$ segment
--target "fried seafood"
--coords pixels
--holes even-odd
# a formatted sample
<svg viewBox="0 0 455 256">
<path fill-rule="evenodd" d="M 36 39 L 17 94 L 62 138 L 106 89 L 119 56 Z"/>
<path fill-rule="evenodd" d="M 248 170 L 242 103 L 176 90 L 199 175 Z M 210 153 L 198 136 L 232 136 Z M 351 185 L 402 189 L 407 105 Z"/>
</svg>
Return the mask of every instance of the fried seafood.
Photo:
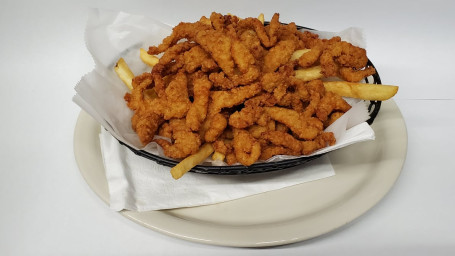
<svg viewBox="0 0 455 256">
<path fill-rule="evenodd" d="M 333 133 L 323 132 L 325 128 L 350 109 L 350 105 L 339 95 L 326 90 L 321 78 L 334 76 L 352 82 L 357 82 L 376 72 L 374 68 L 366 66 L 368 61 L 365 50 L 343 41 L 338 37 L 323 39 L 308 31 L 300 32 L 294 23 L 286 24 L 279 23 L 279 14 L 274 14 L 268 26 L 256 18 L 241 19 L 236 16 L 212 13 L 209 18 L 203 17 L 197 22 L 183 22 L 174 27 L 171 35 L 167 37 L 158 46 L 150 46 L 147 53 L 151 55 L 163 54 L 151 70 L 132 79 L 132 91 L 124 96 L 129 108 L 134 112 L 131 120 L 133 128 L 144 145 L 153 141 L 162 147 L 166 156 L 179 159 L 196 154 L 204 144 L 216 153 L 216 159 L 223 159 L 229 164 L 239 163 L 249 166 L 260 160 L 265 160 L 277 154 L 296 155 L 307 155 L 336 142 Z M 154 138 L 155 134 L 169 139 Z M 306 75 L 310 69 L 313 75 Z"/>
<path fill-rule="evenodd" d="M 235 154 L 236 159 L 242 164 L 247 166 L 251 165 L 256 162 L 259 158 L 261 154 L 261 145 L 248 131 L 239 129 L 234 129 L 234 133 L 233 146 Z"/>
<path fill-rule="evenodd" d="M 169 121 L 169 126 L 171 135 L 171 139 L 175 142 L 172 143 L 167 140 L 163 139 L 159 139 L 153 140 L 164 149 L 164 154 L 172 158 L 183 158 L 195 153 L 198 151 L 201 144 L 199 134 L 193 132 L 187 127 L 184 119 L 173 119 Z"/>
<path fill-rule="evenodd" d="M 202 123 L 206 118 L 209 99 L 210 94 L 210 90 L 213 84 L 208 80 L 207 75 L 200 73 L 198 73 L 194 79 L 193 84 L 193 101 L 190 107 L 186 116 L 186 123 L 189 128 L 194 131 L 198 131 Z"/>
</svg>

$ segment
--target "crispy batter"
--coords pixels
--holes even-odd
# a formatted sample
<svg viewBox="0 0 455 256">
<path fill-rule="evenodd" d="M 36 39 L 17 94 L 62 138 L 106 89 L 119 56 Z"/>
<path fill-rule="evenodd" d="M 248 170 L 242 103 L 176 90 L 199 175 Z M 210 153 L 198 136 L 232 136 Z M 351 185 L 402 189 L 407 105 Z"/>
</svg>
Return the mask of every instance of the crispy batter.
<svg viewBox="0 0 455 256">
<path fill-rule="evenodd" d="M 375 68 L 371 67 L 366 67 L 365 69 L 361 70 L 356 70 L 353 68 L 351 68 L 344 67 L 339 70 L 340 77 L 349 82 L 358 82 L 367 77 L 376 73 L 376 72 Z"/>
<path fill-rule="evenodd" d="M 200 73 L 199 77 L 194 78 L 193 85 L 193 92 L 194 98 L 193 102 L 190 107 L 186 116 L 186 123 L 189 128 L 194 131 L 198 131 L 202 123 L 205 119 L 207 114 L 208 104 L 209 100 L 210 90 L 213 84 L 208 80 L 207 75 Z"/>
<path fill-rule="evenodd" d="M 234 62 L 231 53 L 232 39 L 222 31 L 216 30 L 205 30 L 197 33 L 194 39 L 204 50 L 211 54 L 212 57 L 223 71 L 223 72 L 229 76 L 234 75 Z"/>
<path fill-rule="evenodd" d="M 205 121 L 200 131 L 201 137 L 205 139 L 203 140 L 206 142 L 212 142 L 216 140 L 222 135 L 224 131 L 227 126 L 227 119 L 224 115 L 220 113 L 217 113 L 213 115 L 208 117 Z"/>
<path fill-rule="evenodd" d="M 318 119 L 313 117 L 305 117 L 301 115 L 296 111 L 291 109 L 276 107 L 264 107 L 267 114 L 274 120 L 284 124 L 288 127 L 295 133 L 298 138 L 306 140 L 311 140 L 313 139 L 322 132 L 323 126 L 322 122 Z"/>
<path fill-rule="evenodd" d="M 263 138 L 273 144 L 273 145 L 286 147 L 287 148 L 294 152 L 300 152 L 302 149 L 301 145 L 299 140 L 295 139 L 291 134 L 279 131 L 269 131 L 262 134 Z"/>
<path fill-rule="evenodd" d="M 305 53 L 298 59 L 298 63 L 301 67 L 306 68 L 310 67 L 315 63 L 317 62 L 322 53 L 323 47 L 323 46 L 322 42 L 320 42 L 314 46 L 310 51 Z"/>
<path fill-rule="evenodd" d="M 295 43 L 291 40 L 284 40 L 286 41 L 281 41 L 279 42 L 272 48 L 268 51 L 264 58 L 264 61 L 263 72 L 273 72 L 279 68 L 281 66 L 287 63 L 290 59 L 296 47 Z"/>
<path fill-rule="evenodd" d="M 203 72 L 207 72 L 212 71 L 217 69 L 218 67 L 216 63 L 211 57 L 203 48 L 199 46 L 195 46 L 190 49 L 190 50 L 185 52 L 183 56 L 184 58 L 184 67 L 186 72 L 188 73 L 192 73 L 199 69 L 200 68 Z"/>
<path fill-rule="evenodd" d="M 250 166 L 258 160 L 261 154 L 261 146 L 259 142 L 254 138 L 251 135 L 248 131 L 239 129 L 234 129 L 234 134 L 233 145 L 236 158 L 240 163 L 246 166 Z"/>
<path fill-rule="evenodd" d="M 309 141 L 302 141 L 302 153 L 303 155 L 307 155 L 312 153 L 317 150 L 321 149 L 327 146 L 331 146 L 335 144 L 336 140 L 333 133 L 331 132 L 323 132 L 313 140 Z"/>
<path fill-rule="evenodd" d="M 229 125 L 235 128 L 242 129 L 252 125 L 258 121 L 262 117 L 263 111 L 263 106 L 272 106 L 276 104 L 276 99 L 270 94 L 266 93 L 261 95 L 256 96 L 244 102 L 245 107 L 240 110 L 233 113 L 229 118 Z"/>
<path fill-rule="evenodd" d="M 325 94 L 320 101 L 317 107 L 316 111 L 316 115 L 322 122 L 326 121 L 328 117 L 334 110 L 336 111 L 347 112 L 351 107 L 342 97 L 334 93 L 330 92 L 326 92 Z"/>
<path fill-rule="evenodd" d="M 173 118 L 183 118 L 189 110 L 191 103 L 189 99 L 187 87 L 187 77 L 183 72 L 179 72 L 173 79 L 165 90 L 164 96 L 159 98 L 153 99 L 150 103 L 152 111 L 160 116 L 163 116 L 165 120 L 169 120 Z"/>
<path fill-rule="evenodd" d="M 238 105 L 242 103 L 247 99 L 252 97 L 257 94 L 261 91 L 261 87 L 259 83 L 254 83 L 252 84 L 235 88 L 228 91 L 212 91 L 210 96 L 211 100 L 209 106 L 208 115 L 210 116 L 220 112 L 224 108 L 229 108 Z"/>
<path fill-rule="evenodd" d="M 183 158 L 188 156 L 197 152 L 201 144 L 200 138 L 198 134 L 192 132 L 186 125 L 184 119 L 173 119 L 169 121 L 169 125 L 171 130 L 173 143 L 163 139 L 159 139 L 153 140 L 163 148 L 165 155 L 174 158 Z"/>
</svg>

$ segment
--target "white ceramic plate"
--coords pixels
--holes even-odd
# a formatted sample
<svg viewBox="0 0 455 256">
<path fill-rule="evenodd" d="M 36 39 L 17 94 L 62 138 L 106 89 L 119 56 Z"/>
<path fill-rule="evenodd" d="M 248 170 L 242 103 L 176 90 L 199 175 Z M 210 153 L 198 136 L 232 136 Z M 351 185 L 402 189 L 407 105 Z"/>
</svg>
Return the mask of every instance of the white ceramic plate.
<svg viewBox="0 0 455 256">
<path fill-rule="evenodd" d="M 391 188 L 400 174 L 406 156 L 407 146 L 407 134 L 405 124 L 399 109 L 393 100 L 383 102 L 380 112 L 372 126 L 376 134 L 376 140 L 353 145 L 330 153 L 329 157 L 336 172 L 335 176 L 278 190 L 223 203 L 206 206 L 168 210 L 143 212 L 121 211 L 122 215 L 144 226 L 169 235 L 196 242 L 219 245 L 246 247 L 258 247 L 280 245 L 306 240 L 332 231 L 350 222 L 364 213 L 376 204 Z M 109 193 L 100 151 L 99 138 L 100 125 L 84 112 L 81 112 L 76 125 L 74 137 L 74 148 L 76 160 L 80 170 L 87 183 L 102 200 L 109 203 Z"/>
</svg>

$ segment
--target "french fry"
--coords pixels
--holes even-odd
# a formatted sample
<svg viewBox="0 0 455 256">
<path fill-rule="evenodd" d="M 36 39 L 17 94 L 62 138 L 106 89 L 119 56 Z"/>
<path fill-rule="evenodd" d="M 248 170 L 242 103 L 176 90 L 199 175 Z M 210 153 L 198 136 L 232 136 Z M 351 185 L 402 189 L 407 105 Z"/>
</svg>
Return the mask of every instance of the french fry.
<svg viewBox="0 0 455 256">
<path fill-rule="evenodd" d="M 323 82 L 325 89 L 329 91 L 333 92 L 341 96 L 356 98 L 366 100 L 374 100 L 383 101 L 389 99 L 395 95 L 398 90 L 398 86 L 390 85 L 369 84 L 361 83 L 354 83 L 342 81 L 331 81 L 329 82 Z"/>
<path fill-rule="evenodd" d="M 146 64 L 151 67 L 155 66 L 159 61 L 159 58 L 153 55 L 148 54 L 147 51 L 141 48 L 140 51 L 140 59 Z"/>
<path fill-rule="evenodd" d="M 185 158 L 179 163 L 171 169 L 171 174 L 174 179 L 178 179 L 182 177 L 183 175 L 193 168 L 193 167 L 202 162 L 213 153 L 214 149 L 211 143 L 207 143 L 202 146 L 201 147 L 198 152 Z"/>
<path fill-rule="evenodd" d="M 291 60 L 296 60 L 300 58 L 304 53 L 311 51 L 311 49 L 301 49 L 294 51 L 294 52 L 291 57 Z"/>
<path fill-rule="evenodd" d="M 119 77 L 131 91 L 133 89 L 132 84 L 132 80 L 134 77 L 134 75 L 127 64 L 124 60 L 123 58 L 120 58 L 116 64 L 114 68 L 115 71 Z"/>
<path fill-rule="evenodd" d="M 258 19 L 263 25 L 265 20 L 264 19 L 264 15 L 262 12 L 261 14 L 259 14 Z"/>
<path fill-rule="evenodd" d="M 308 68 L 305 69 L 301 69 L 295 70 L 295 77 L 301 79 L 305 81 L 309 81 L 322 78 L 323 77 L 321 66 L 316 66 Z"/>
<path fill-rule="evenodd" d="M 224 161 L 225 157 L 225 155 L 220 152 L 214 152 L 212 156 L 212 160 L 215 160 Z"/>
</svg>

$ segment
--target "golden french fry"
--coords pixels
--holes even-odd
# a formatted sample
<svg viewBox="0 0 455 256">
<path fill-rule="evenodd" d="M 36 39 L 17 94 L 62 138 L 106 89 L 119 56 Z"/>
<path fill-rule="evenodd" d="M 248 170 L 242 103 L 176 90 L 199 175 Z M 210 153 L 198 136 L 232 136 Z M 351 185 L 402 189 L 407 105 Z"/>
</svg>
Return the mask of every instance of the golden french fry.
<svg viewBox="0 0 455 256">
<path fill-rule="evenodd" d="M 265 20 L 264 19 L 264 15 L 262 12 L 261 14 L 259 14 L 258 19 L 263 25 Z"/>
<path fill-rule="evenodd" d="M 225 155 L 219 152 L 214 152 L 212 156 L 212 160 L 215 160 L 224 161 Z"/>
<path fill-rule="evenodd" d="M 171 174 L 174 179 L 178 179 L 181 177 L 195 166 L 203 161 L 212 154 L 214 150 L 212 145 L 211 143 L 207 143 L 202 146 L 201 147 L 198 152 L 192 155 L 191 155 L 184 159 L 179 163 L 171 169 Z"/>
<path fill-rule="evenodd" d="M 301 79 L 305 81 L 309 81 L 322 78 L 323 77 L 321 66 L 316 66 L 308 68 L 305 69 L 301 69 L 295 70 L 295 77 Z"/>
<path fill-rule="evenodd" d="M 155 66 L 159 61 L 159 58 L 153 55 L 148 54 L 147 51 L 141 48 L 140 51 L 140 59 L 146 64 L 151 67 Z"/>
<path fill-rule="evenodd" d="M 333 92 L 341 96 L 356 98 L 366 100 L 376 100 L 383 101 L 389 99 L 395 95 L 398 90 L 398 86 L 390 85 L 369 84 L 361 83 L 354 83 L 342 81 L 331 81 L 329 82 L 323 82 L 325 89 L 329 91 Z"/>
<path fill-rule="evenodd" d="M 114 68 L 115 71 L 119 77 L 131 91 L 133 89 L 132 84 L 132 80 L 134 77 L 134 75 L 127 64 L 124 60 L 123 58 L 120 58 L 116 64 Z"/>
<path fill-rule="evenodd" d="M 291 60 L 296 60 L 300 58 L 304 53 L 311 51 L 311 49 L 301 49 L 294 51 L 294 52 L 291 57 Z"/>
</svg>

